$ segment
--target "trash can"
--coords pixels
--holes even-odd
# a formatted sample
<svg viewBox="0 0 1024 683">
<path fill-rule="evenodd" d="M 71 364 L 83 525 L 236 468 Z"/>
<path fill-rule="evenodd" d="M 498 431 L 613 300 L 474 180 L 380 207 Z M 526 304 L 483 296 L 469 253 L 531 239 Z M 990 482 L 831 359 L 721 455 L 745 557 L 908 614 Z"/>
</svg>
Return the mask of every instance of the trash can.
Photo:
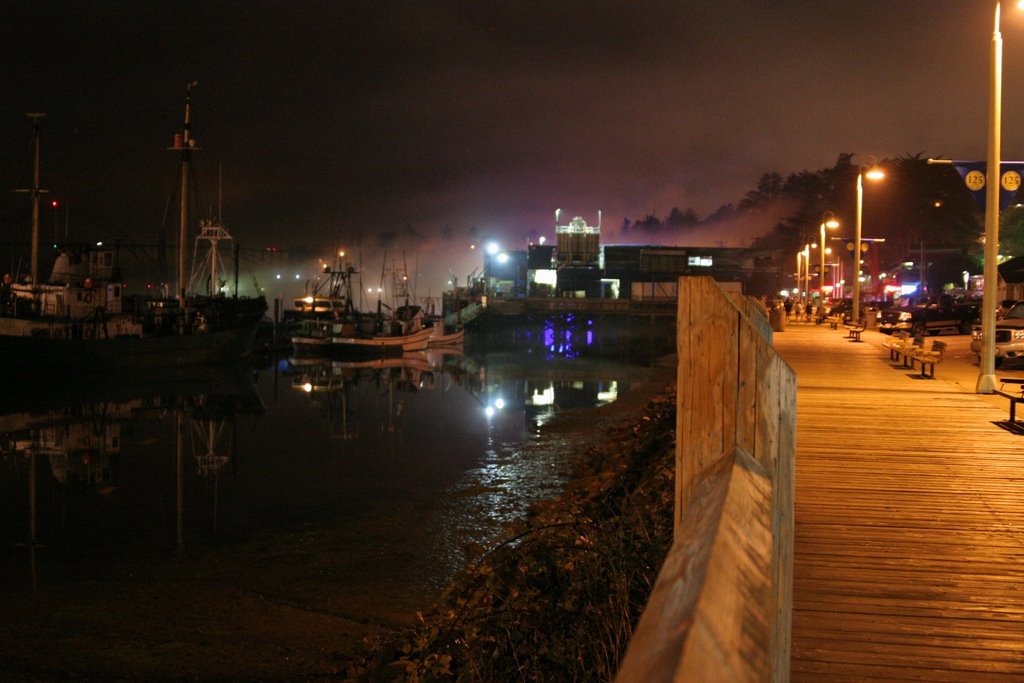
<svg viewBox="0 0 1024 683">
<path fill-rule="evenodd" d="M 769 313 L 769 320 L 771 328 L 774 332 L 780 332 L 785 331 L 786 325 L 786 314 L 785 309 L 779 306 L 776 306 L 771 309 Z"/>
<path fill-rule="evenodd" d="M 863 307 L 865 326 L 865 328 L 870 330 L 877 329 L 878 325 L 877 315 L 879 308 L 872 306 Z"/>
</svg>

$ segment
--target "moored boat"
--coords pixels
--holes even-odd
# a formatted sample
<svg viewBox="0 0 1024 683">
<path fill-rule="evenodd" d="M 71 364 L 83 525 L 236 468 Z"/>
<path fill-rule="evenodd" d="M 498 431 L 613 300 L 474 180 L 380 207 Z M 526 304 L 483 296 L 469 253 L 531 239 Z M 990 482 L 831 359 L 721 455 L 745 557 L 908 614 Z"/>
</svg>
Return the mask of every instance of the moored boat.
<svg viewBox="0 0 1024 683">
<path fill-rule="evenodd" d="M 230 362 L 246 356 L 253 350 L 257 326 L 267 308 L 263 297 L 243 298 L 220 295 L 186 295 L 184 269 L 188 218 L 187 199 L 189 159 L 196 146 L 189 136 L 190 96 L 186 98 L 184 134 L 176 134 L 173 150 L 182 156 L 182 205 L 179 250 L 178 296 L 174 298 L 145 298 L 129 296 L 119 274 L 114 251 L 82 247 L 60 253 L 46 282 L 39 277 L 38 223 L 39 181 L 39 115 L 31 115 L 35 118 L 36 156 L 34 177 L 31 274 L 24 282 L 5 275 L 0 294 L 0 372 L 8 377 L 42 367 L 54 372 L 64 369 L 125 370 Z"/>
<path fill-rule="evenodd" d="M 333 340 L 334 348 L 340 351 L 356 352 L 375 351 L 382 355 L 397 355 L 405 352 L 426 350 L 433 329 L 424 325 L 424 310 L 419 306 L 406 304 L 395 309 L 391 320 L 381 321 L 378 332 L 367 335 L 356 334 L 335 336 Z"/>
<path fill-rule="evenodd" d="M 463 344 L 465 334 L 465 329 L 460 327 L 447 332 L 443 323 L 441 320 L 435 322 L 432 328 L 432 333 L 428 341 L 428 347 L 434 347 L 455 346 Z"/>
</svg>

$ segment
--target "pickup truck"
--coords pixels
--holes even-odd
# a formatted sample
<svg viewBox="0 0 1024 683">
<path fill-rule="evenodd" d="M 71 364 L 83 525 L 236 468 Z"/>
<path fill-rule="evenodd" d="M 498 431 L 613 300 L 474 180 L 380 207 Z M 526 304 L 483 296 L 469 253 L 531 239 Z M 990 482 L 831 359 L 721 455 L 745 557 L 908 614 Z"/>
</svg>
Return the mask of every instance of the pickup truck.
<svg viewBox="0 0 1024 683">
<path fill-rule="evenodd" d="M 1000 367 L 1005 360 L 1019 360 L 1024 359 L 1024 301 L 1013 304 L 1002 317 L 995 322 L 994 363 L 995 367 Z M 980 328 L 976 328 L 973 332 L 971 349 L 979 363 L 982 346 L 982 334 Z"/>
<path fill-rule="evenodd" d="M 948 331 L 960 334 L 970 334 L 974 325 L 980 320 L 980 305 L 976 303 L 961 302 L 948 295 L 936 295 L 920 297 L 904 297 L 899 304 L 879 311 L 877 315 L 879 331 L 890 333 L 899 330 L 906 330 L 916 337 Z"/>
</svg>

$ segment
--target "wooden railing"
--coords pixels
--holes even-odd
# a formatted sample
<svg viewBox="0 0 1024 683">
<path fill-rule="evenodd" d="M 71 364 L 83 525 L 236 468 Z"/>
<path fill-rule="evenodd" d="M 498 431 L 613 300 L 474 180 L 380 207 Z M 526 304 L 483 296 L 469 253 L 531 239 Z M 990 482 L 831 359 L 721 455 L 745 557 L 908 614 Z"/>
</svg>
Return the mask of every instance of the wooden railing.
<svg viewBox="0 0 1024 683">
<path fill-rule="evenodd" d="M 665 681 L 788 681 L 791 637 L 796 375 L 772 348 L 771 334 L 755 304 L 733 301 L 711 278 L 680 278 L 677 323 L 677 421 L 675 538 L 615 680 L 621 683 Z"/>
</svg>

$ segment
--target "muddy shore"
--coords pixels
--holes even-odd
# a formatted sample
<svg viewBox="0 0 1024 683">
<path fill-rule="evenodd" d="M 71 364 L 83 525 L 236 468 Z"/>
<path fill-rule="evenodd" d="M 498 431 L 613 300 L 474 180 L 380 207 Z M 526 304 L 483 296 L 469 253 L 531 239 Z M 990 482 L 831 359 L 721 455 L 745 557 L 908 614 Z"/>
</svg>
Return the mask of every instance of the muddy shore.
<svg viewBox="0 0 1024 683">
<path fill-rule="evenodd" d="M 364 639 L 416 623 L 416 611 L 427 612 L 445 587 L 422 581 L 409 559 L 431 539 L 394 527 L 384 516 L 375 532 L 380 535 L 401 534 L 394 555 L 353 558 L 352 547 L 361 543 L 342 530 L 320 527 L 303 532 L 264 536 L 227 548 L 203 548 L 167 564 L 124 564 L 110 574 L 28 590 L 6 591 L 0 613 L 0 679 L 15 681 L 205 680 L 342 680 L 352 675 L 351 661 L 364 655 Z M 554 448 L 570 444 L 574 453 L 583 454 L 608 443 L 610 433 L 627 440 L 630 424 L 641 419 L 650 400 L 674 381 L 675 359 L 667 359 L 653 368 L 648 380 L 602 408 L 563 413 L 543 438 Z M 372 575 L 374 565 L 410 566 L 386 601 L 351 577 Z M 424 500 L 412 504 L 429 506 L 443 503 Z"/>
</svg>

